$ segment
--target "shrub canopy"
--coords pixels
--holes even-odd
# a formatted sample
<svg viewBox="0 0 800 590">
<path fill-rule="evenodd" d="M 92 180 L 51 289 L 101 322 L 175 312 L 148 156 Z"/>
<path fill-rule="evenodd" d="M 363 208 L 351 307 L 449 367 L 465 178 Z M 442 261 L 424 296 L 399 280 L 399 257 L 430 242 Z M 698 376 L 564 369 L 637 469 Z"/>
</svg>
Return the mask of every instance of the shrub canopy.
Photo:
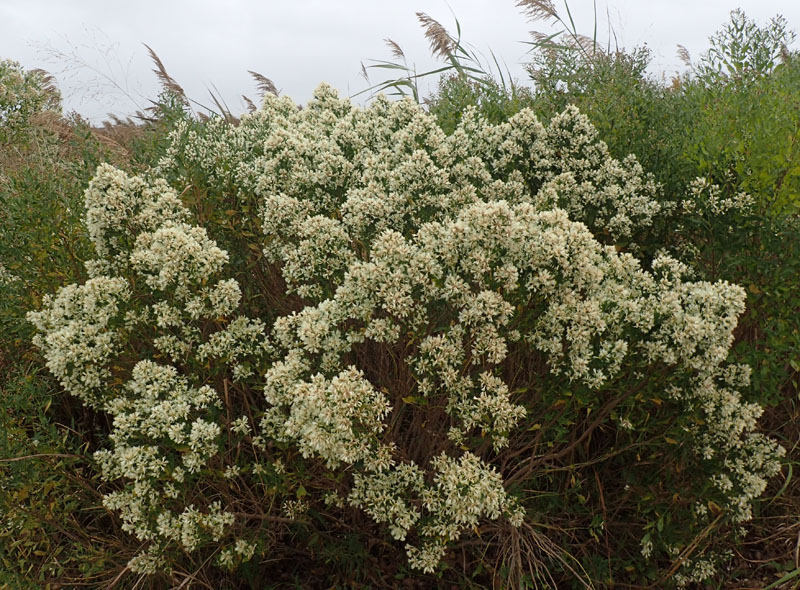
<svg viewBox="0 0 800 590">
<path fill-rule="evenodd" d="M 713 542 L 704 555 L 692 554 L 692 541 L 708 527 L 749 520 L 752 504 L 778 469 L 782 448 L 754 430 L 762 408 L 741 399 L 749 368 L 726 362 L 738 317 L 744 310 L 744 291 L 734 284 L 692 281 L 686 265 L 663 254 L 644 264 L 635 257 L 655 218 L 675 210 L 633 157 L 615 160 L 586 117 L 571 106 L 544 126 L 528 109 L 495 126 L 469 108 L 449 136 L 416 103 L 378 98 L 367 108 L 356 108 L 323 84 L 305 109 L 268 94 L 262 107 L 235 126 L 218 119 L 178 124 L 164 159 L 140 177 L 103 164 L 86 192 L 85 225 L 96 252 L 86 283 L 65 286 L 29 315 L 50 369 L 82 402 L 113 417 L 110 447 L 95 454 L 104 479 L 113 483 L 104 501 L 147 548 L 129 564 L 138 573 L 165 569 L 183 553 L 204 552 L 228 569 L 287 542 L 289 526 L 355 529 L 386 546 L 405 548 L 411 568 L 432 573 L 450 564 L 452 546 L 488 548 L 504 559 L 516 534 L 564 546 L 568 519 L 597 529 L 597 505 L 586 498 L 587 481 L 596 479 L 604 508 L 624 511 L 646 557 L 686 555 L 679 582 L 705 578 L 712 573 Z M 555 568 L 581 575 L 564 551 L 548 550 Z"/>
</svg>

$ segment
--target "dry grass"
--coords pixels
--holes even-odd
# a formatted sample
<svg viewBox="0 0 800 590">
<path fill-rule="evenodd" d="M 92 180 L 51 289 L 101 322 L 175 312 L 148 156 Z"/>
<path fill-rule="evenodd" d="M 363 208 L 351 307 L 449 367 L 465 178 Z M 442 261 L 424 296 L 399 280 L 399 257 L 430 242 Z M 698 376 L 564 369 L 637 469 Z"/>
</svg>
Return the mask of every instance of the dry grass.
<svg viewBox="0 0 800 590">
<path fill-rule="evenodd" d="M 249 70 L 247 71 L 256 82 L 256 86 L 262 97 L 268 93 L 278 96 L 279 92 L 274 84 L 272 80 L 255 71 Z"/>
<path fill-rule="evenodd" d="M 493 589 L 500 590 L 507 588 L 526 588 L 525 579 L 529 578 L 535 590 L 540 588 L 555 589 L 560 587 L 550 568 L 556 563 L 565 571 L 570 573 L 574 581 L 587 590 L 596 588 L 576 558 L 555 543 L 546 535 L 538 531 L 530 524 L 524 523 L 518 528 L 507 525 L 499 528 L 495 538 L 498 544 L 498 553 L 494 568 L 496 572 L 504 568 L 509 572 L 504 580 L 496 576 L 493 582 Z"/>
<path fill-rule="evenodd" d="M 390 49 L 392 56 L 396 59 L 400 59 L 405 60 L 405 54 L 401 47 L 396 42 L 389 38 L 383 39 L 387 45 Z"/>
<path fill-rule="evenodd" d="M 685 64 L 687 67 L 691 67 L 691 58 L 689 52 L 685 46 L 678 44 L 677 47 L 677 55 L 681 62 Z"/>
<path fill-rule="evenodd" d="M 434 19 L 423 12 L 417 12 L 416 15 L 424 30 L 425 38 L 429 41 L 431 53 L 435 57 L 442 59 L 446 59 L 452 56 L 456 43 L 447 31 L 444 26 Z"/>
<path fill-rule="evenodd" d="M 164 65 L 160 58 L 150 46 L 146 44 L 142 44 L 147 48 L 149 55 L 156 67 L 153 71 L 163 86 L 185 100 L 186 100 L 186 94 L 184 90 L 173 77 L 168 74 Z"/>
<path fill-rule="evenodd" d="M 530 21 L 552 21 L 559 20 L 558 14 L 551 0 L 517 0 L 516 6 L 521 8 Z"/>
</svg>

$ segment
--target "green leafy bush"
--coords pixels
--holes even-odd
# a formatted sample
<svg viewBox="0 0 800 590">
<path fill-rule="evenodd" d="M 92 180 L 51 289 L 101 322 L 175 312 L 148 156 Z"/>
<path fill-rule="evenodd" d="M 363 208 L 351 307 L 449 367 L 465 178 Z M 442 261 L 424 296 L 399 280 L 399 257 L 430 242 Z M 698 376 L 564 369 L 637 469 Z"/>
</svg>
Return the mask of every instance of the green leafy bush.
<svg viewBox="0 0 800 590">
<path fill-rule="evenodd" d="M 550 117 L 572 103 L 588 116 L 613 154 L 620 158 L 632 153 L 636 155 L 644 169 L 652 173 L 663 186 L 666 194 L 677 195 L 686 190 L 687 182 L 697 176 L 683 159 L 684 138 L 692 115 L 679 93 L 647 74 L 646 70 L 651 60 L 651 52 L 646 48 L 638 48 L 629 52 L 622 50 L 607 53 L 599 52 L 591 56 L 569 51 L 547 51 L 536 54 L 529 70 L 534 84 L 534 100 L 530 106 L 541 116 Z"/>
<path fill-rule="evenodd" d="M 654 580 L 679 556 L 679 583 L 711 576 L 718 544 L 752 513 L 752 505 L 778 467 L 782 449 L 755 430 L 761 408 L 740 398 L 750 370 L 726 361 L 744 301 L 744 290 L 725 282 L 690 281 L 684 264 L 660 254 L 646 270 L 627 250 L 668 206 L 634 158 L 614 160 L 584 115 L 570 107 L 544 127 L 528 109 L 495 126 L 470 109 L 449 137 L 416 103 L 378 98 L 369 108 L 355 108 L 324 85 L 301 111 L 287 98 L 266 97 L 263 108 L 232 126 L 220 120 L 178 123 L 166 154 L 154 169 L 138 177 L 101 165 L 86 194 L 85 226 L 97 257 L 86 264 L 89 280 L 61 288 L 30 315 L 49 368 L 67 390 L 112 421 L 108 446 L 94 454 L 107 487 L 103 502 L 144 548 L 127 566 L 139 574 L 215 565 L 247 575 L 249 561 L 270 555 L 291 555 L 295 568 L 315 558 L 299 547 L 332 544 L 332 531 L 347 531 L 386 579 L 409 574 L 396 555 L 405 550 L 411 571 L 429 573 L 429 584 L 467 579 L 490 584 L 480 571 L 495 571 L 514 586 L 546 579 L 589 579 Z M 607 517 L 610 512 L 627 514 L 624 525 Z"/>
<path fill-rule="evenodd" d="M 727 214 L 724 219 L 704 215 L 687 217 L 688 239 L 695 245 L 695 266 L 709 278 L 723 278 L 748 286 L 748 309 L 739 326 L 736 349 L 740 359 L 754 367 L 753 392 L 763 404 L 780 407 L 775 420 L 790 412 L 798 393 L 798 350 L 800 330 L 800 287 L 797 261 L 800 250 L 797 227 L 800 186 L 800 152 L 797 148 L 800 137 L 800 112 L 796 107 L 800 98 L 800 59 L 789 48 L 795 37 L 781 17 L 772 18 L 768 26 L 760 28 L 739 11 L 732 12 L 731 21 L 712 37 L 712 47 L 694 69 L 694 77 L 682 81 L 680 90 L 692 122 L 682 156 L 692 171 L 718 186 L 716 199 L 735 199 L 743 191 L 752 196 L 752 207 Z"/>
<path fill-rule="evenodd" d="M 489 122 L 495 124 L 502 123 L 524 108 L 532 105 L 532 92 L 527 87 L 519 86 L 505 87 L 490 77 L 479 83 L 459 75 L 449 75 L 440 77 L 436 93 L 425 101 L 429 112 L 433 115 L 444 132 L 448 134 L 453 133 L 465 111 L 472 107 L 476 108 L 479 114 Z"/>
<path fill-rule="evenodd" d="M 693 126 L 683 156 L 697 173 L 733 192 L 740 190 L 747 191 L 756 198 L 760 215 L 784 216 L 797 214 L 800 206 L 800 115 L 796 105 L 800 97 L 800 57 L 796 54 L 787 54 L 785 60 L 768 73 L 749 79 L 748 83 L 721 83 L 710 86 L 707 78 L 699 77 L 685 84 L 684 92 L 687 103 L 693 107 Z"/>
<path fill-rule="evenodd" d="M 85 409 L 51 377 L 30 341 L 35 329 L 25 318 L 26 311 L 40 306 L 42 297 L 64 283 L 86 279 L 83 262 L 88 258 L 91 246 L 82 223 L 83 191 L 100 160 L 125 160 L 105 147 L 96 133 L 80 120 L 60 118 L 58 96 L 42 72 L 26 72 L 12 62 L 0 61 L 0 94 L 5 114 L 0 119 L 0 272 L 0 500 L 0 588 L 43 588 L 102 581 L 114 569 L 122 570 L 126 562 L 123 534 L 100 504 L 102 496 L 87 454 L 103 436 L 103 418 Z"/>
<path fill-rule="evenodd" d="M 709 38 L 710 46 L 694 69 L 699 78 L 709 85 L 747 85 L 769 74 L 780 64 L 781 58 L 788 54 L 788 46 L 794 42 L 796 35 L 789 29 L 786 19 L 780 15 L 772 18 L 766 27 L 760 27 L 739 8 L 730 12 L 730 21 Z"/>
<path fill-rule="evenodd" d="M 646 76 L 647 51 L 605 51 L 575 31 L 534 64 L 535 88 L 490 79 L 461 42 L 424 14 L 420 18 L 451 74 L 425 104 L 436 121 L 413 105 L 379 100 L 364 111 L 322 88 L 305 110 L 273 96 L 251 116 L 195 120 L 174 88 L 165 90 L 144 126 L 118 120 L 102 129 L 60 117 L 46 76 L 4 61 L 6 118 L 0 118 L 0 326 L 0 588 L 205 586 L 215 588 L 310 587 L 582 587 L 618 584 L 720 584 L 795 576 L 791 520 L 797 512 L 797 405 L 800 334 L 796 159 L 798 60 L 785 24 L 777 18 L 764 30 L 736 12 L 693 72 L 669 85 Z M 782 476 L 766 481 L 781 453 L 770 438 L 788 448 Z M 33 309 L 42 352 L 31 348 Z"/>
</svg>

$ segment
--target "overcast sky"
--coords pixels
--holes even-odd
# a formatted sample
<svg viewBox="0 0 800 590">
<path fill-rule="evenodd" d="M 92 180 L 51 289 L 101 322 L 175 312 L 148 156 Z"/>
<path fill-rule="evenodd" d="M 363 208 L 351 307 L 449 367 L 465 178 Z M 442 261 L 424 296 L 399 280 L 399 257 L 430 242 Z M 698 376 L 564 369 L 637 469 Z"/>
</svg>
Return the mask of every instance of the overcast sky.
<svg viewBox="0 0 800 590">
<path fill-rule="evenodd" d="M 147 106 L 159 88 L 143 43 L 155 49 L 169 72 L 195 101 L 210 103 L 208 90 L 216 88 L 235 113 L 243 111 L 242 93 L 254 98 L 256 91 L 247 70 L 254 70 L 272 79 L 281 92 L 304 104 L 320 81 L 328 81 L 344 95 L 350 95 L 369 87 L 360 74 L 362 61 L 368 66 L 371 59 L 393 59 L 383 40 L 389 37 L 398 43 L 419 72 L 435 66 L 414 13 L 424 11 L 454 33 L 458 17 L 464 41 L 488 55 L 490 49 L 506 64 L 512 75 L 524 81 L 525 42 L 530 30 L 547 28 L 527 22 L 513 0 L 422 0 L 389 2 L 382 0 L 199 0 L 0 0 L 0 58 L 13 59 L 28 68 L 43 68 L 56 74 L 68 110 L 75 110 L 98 123 L 109 112 L 124 115 Z M 653 53 L 652 73 L 669 76 L 684 68 L 676 56 L 676 44 L 683 44 L 695 59 L 707 46 L 707 39 L 728 20 L 730 11 L 738 6 L 762 26 L 777 14 L 784 14 L 792 30 L 800 29 L 800 0 L 623 0 L 597 1 L 600 39 L 604 38 L 609 20 L 620 45 L 629 49 L 646 43 Z M 569 0 L 579 31 L 591 36 L 594 22 L 593 0 Z M 381 81 L 381 72 L 372 70 L 371 82 Z M 562 13 L 564 0 L 553 0 Z"/>
</svg>

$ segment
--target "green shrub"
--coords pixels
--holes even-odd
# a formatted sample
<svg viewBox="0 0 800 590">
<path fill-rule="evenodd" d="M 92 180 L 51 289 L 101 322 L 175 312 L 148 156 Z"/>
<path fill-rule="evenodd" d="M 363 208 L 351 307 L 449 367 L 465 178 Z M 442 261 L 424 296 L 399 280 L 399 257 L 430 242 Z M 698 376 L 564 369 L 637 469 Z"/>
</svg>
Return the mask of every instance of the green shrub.
<svg viewBox="0 0 800 590">
<path fill-rule="evenodd" d="M 30 342 L 34 329 L 25 318 L 26 312 L 41 305 L 41 297 L 64 283 L 85 280 L 84 262 L 89 256 L 91 246 L 82 223 L 84 205 L 82 193 L 99 162 L 113 156 L 93 130 L 77 119 L 60 118 L 58 96 L 42 72 L 26 72 L 12 62 L 0 61 L 0 210 L 0 338 L 0 578 L 0 588 L 43 588 L 102 581 L 113 568 L 123 569 L 127 560 L 122 542 L 115 539 L 122 534 L 99 503 L 102 495 L 86 454 L 103 436 L 103 418 L 86 410 L 47 374 L 42 359 Z"/>
<path fill-rule="evenodd" d="M 532 104 L 532 94 L 528 88 L 516 85 L 505 87 L 490 77 L 479 83 L 463 76 L 448 75 L 440 77 L 436 93 L 426 100 L 429 112 L 433 115 L 444 132 L 450 134 L 455 130 L 464 112 L 470 107 L 476 108 L 479 114 L 489 122 L 493 124 L 503 123 L 516 113 Z"/>
<path fill-rule="evenodd" d="M 694 69 L 699 79 L 711 86 L 723 86 L 730 85 L 745 86 L 760 79 L 774 71 L 781 61 L 788 53 L 788 46 L 794 42 L 796 35 L 789 29 L 786 19 L 780 15 L 772 18 L 766 27 L 760 27 L 740 9 L 735 9 L 730 14 L 730 21 L 709 38 L 710 46 Z"/>
<path fill-rule="evenodd" d="M 688 105 L 694 107 L 690 139 L 685 148 L 684 157 L 697 173 L 720 185 L 727 187 L 730 192 L 744 190 L 756 198 L 760 215 L 784 216 L 797 214 L 800 208 L 800 112 L 795 106 L 800 99 L 800 55 L 787 53 L 786 59 L 770 72 L 751 80 L 746 84 L 736 83 L 709 85 L 708 79 L 700 78 L 686 82 L 684 91 Z"/>
<path fill-rule="evenodd" d="M 800 337 L 797 145 L 798 60 L 783 20 L 760 29 L 736 11 L 692 74 L 666 85 L 645 75 L 646 50 L 603 52 L 582 37 L 535 58 L 533 90 L 489 78 L 460 41 L 423 14 L 426 36 L 449 39 L 440 56 L 457 75 L 444 76 L 425 114 L 412 104 L 378 101 L 358 110 L 323 87 L 305 109 L 273 96 L 253 115 L 195 120 L 175 91 L 163 93 L 146 126 L 118 121 L 102 130 L 56 116 L 57 99 L 45 76 L 2 61 L 0 84 L 0 329 L 0 588 L 202 585 L 221 588 L 306 587 L 560 587 L 621 584 L 726 583 L 755 573 L 747 551 L 764 546 L 767 572 L 794 564 L 784 523 L 797 513 L 796 426 Z M 773 477 L 780 451 L 770 437 L 788 448 L 783 481 Z M 31 346 L 26 311 L 32 313 L 45 359 Z M 745 557 L 714 573 L 733 551 Z M 755 423 L 762 405 L 768 406 L 760 431 Z"/>
</svg>

